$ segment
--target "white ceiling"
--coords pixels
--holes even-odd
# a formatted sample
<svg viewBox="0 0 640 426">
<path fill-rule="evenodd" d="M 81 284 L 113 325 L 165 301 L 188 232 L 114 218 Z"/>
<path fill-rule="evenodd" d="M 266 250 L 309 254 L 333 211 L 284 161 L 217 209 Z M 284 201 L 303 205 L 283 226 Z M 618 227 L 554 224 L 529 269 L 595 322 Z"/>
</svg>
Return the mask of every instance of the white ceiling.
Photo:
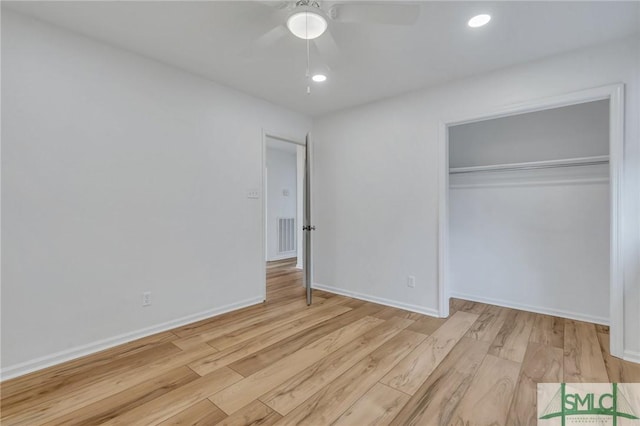
<svg viewBox="0 0 640 426">
<path fill-rule="evenodd" d="M 218 1 L 209 2 L 195 1 L 154 2 L 144 1 L 19 2 L 2 1 L 2 5 L 178 67 L 306 114 L 317 115 L 455 79 L 634 34 L 640 31 L 640 2 L 420 2 L 418 22 L 410 26 L 330 22 L 329 30 L 339 49 L 322 57 L 312 42 L 311 64 L 330 66 L 328 82 L 313 83 L 311 96 L 306 94 L 305 69 L 306 65 L 305 42 L 287 33 L 275 43 L 264 48 L 252 42 L 287 17 L 276 5 L 283 2 Z M 465 24 L 468 19 L 477 13 L 490 13 L 493 20 L 484 28 L 472 29 Z M 320 1 L 325 10 L 337 2 Z M 352 2 L 363 8 L 368 6 L 363 2 Z"/>
</svg>

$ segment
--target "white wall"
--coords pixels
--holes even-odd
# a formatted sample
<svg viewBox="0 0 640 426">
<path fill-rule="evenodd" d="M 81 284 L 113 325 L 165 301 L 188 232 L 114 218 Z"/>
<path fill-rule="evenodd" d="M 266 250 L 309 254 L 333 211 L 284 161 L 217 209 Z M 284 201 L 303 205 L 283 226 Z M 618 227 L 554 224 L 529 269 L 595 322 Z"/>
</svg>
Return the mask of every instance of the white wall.
<svg viewBox="0 0 640 426">
<path fill-rule="evenodd" d="M 296 251 L 291 252 L 284 255 L 278 251 L 278 218 L 297 218 L 297 169 L 296 146 L 292 144 L 292 152 L 267 147 L 266 155 L 267 173 L 267 260 L 275 260 L 290 257 L 296 257 Z"/>
<path fill-rule="evenodd" d="M 601 165 L 491 172 L 486 171 L 450 175 L 450 294 L 465 299 L 484 301 L 605 324 L 609 324 L 609 250 L 610 232 L 608 164 Z M 459 167 L 574 158 L 608 154 L 609 108 L 606 100 L 454 126 L 449 129 L 450 166 Z"/>
<path fill-rule="evenodd" d="M 604 324 L 609 324 L 609 191 L 606 166 L 586 173 L 579 178 L 557 175 L 541 178 L 541 171 L 498 172 L 505 186 L 492 181 L 486 184 L 488 177 L 456 176 L 450 192 L 450 283 L 451 295 L 470 300 L 476 300 Z"/>
<path fill-rule="evenodd" d="M 314 121 L 315 150 L 314 155 L 315 220 L 318 230 L 314 235 L 315 282 L 338 290 L 386 300 L 432 313 L 437 312 L 438 172 L 438 137 L 440 121 L 447 118 L 473 115 L 509 105 L 623 81 L 626 85 L 625 112 L 625 156 L 624 219 L 625 343 L 626 355 L 640 360 L 640 280 L 639 267 L 640 247 L 638 223 L 640 144 L 639 114 L 640 88 L 639 42 L 637 38 L 612 43 L 506 69 L 328 115 Z M 416 275 L 416 288 L 408 288 L 406 282 L 408 274 Z"/>
<path fill-rule="evenodd" d="M 309 118 L 187 73 L 5 10 L 2 11 L 2 358 L 3 378 L 203 315 L 261 300 L 264 290 L 262 239 L 262 200 L 247 199 L 247 189 L 262 189 L 262 128 L 303 139 L 311 124 Z M 141 307 L 142 291 L 152 291 L 152 306 Z"/>
</svg>

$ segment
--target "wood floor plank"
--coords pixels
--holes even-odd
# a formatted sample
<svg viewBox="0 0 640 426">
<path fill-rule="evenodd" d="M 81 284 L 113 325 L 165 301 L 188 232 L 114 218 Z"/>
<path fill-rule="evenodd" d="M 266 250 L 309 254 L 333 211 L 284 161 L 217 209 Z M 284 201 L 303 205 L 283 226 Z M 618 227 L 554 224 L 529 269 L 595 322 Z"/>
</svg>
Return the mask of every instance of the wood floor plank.
<svg viewBox="0 0 640 426">
<path fill-rule="evenodd" d="M 564 320 L 565 319 L 547 315 L 537 314 L 530 337 L 530 341 L 560 348 L 564 348 Z"/>
<path fill-rule="evenodd" d="M 182 366 L 121 392 L 72 412 L 64 416 L 58 417 L 46 425 L 78 425 L 101 424 L 107 421 L 184 385 L 200 377 L 188 368 Z"/>
<path fill-rule="evenodd" d="M 280 317 L 273 318 L 269 320 L 226 334 L 215 339 L 207 341 L 207 344 L 219 350 L 223 350 L 231 347 L 237 344 L 261 335 L 276 328 L 296 322 L 298 320 L 312 316 L 329 314 L 328 318 L 348 312 L 350 308 L 339 305 L 335 305 L 330 299 L 324 304 L 315 304 L 297 312 L 291 312 Z"/>
<path fill-rule="evenodd" d="M 179 425 L 200 426 L 207 426 L 217 424 L 226 418 L 226 414 L 207 399 L 193 405 L 181 412 L 159 424 L 162 426 L 175 426 Z"/>
<path fill-rule="evenodd" d="M 277 425 L 297 425 L 301 424 L 316 425 L 323 425 L 330 424 L 336 420 L 359 399 L 403 357 L 417 346 L 426 337 L 421 334 L 404 330 L 356 364 L 339 377 L 323 388 L 283 418 Z"/>
<path fill-rule="evenodd" d="M 221 327 L 241 319 L 254 318 L 263 314 L 263 313 L 276 310 L 279 306 L 283 306 L 291 303 L 291 301 L 282 302 L 278 303 L 274 303 L 269 300 L 265 303 L 258 303 L 254 305 L 237 310 L 229 312 L 209 318 L 193 323 L 182 326 L 172 330 L 174 334 L 181 338 L 187 337 L 207 331 L 212 328 Z"/>
<path fill-rule="evenodd" d="M 563 349 L 541 343 L 530 342 L 527 348 L 517 385 L 507 419 L 507 425 L 537 426 L 538 422 L 537 415 L 537 383 L 552 383 L 563 382 Z"/>
<path fill-rule="evenodd" d="M 152 400 L 133 409 L 102 424 L 105 425 L 131 425 L 135 423 L 140 424 L 156 424 L 164 421 L 178 414 L 208 397 L 242 379 L 242 376 L 230 369 L 226 368 L 222 368 L 206 376 L 201 377 L 181 387 Z"/>
<path fill-rule="evenodd" d="M 298 333 L 277 343 L 229 365 L 233 369 L 246 377 L 251 375 L 265 368 L 278 360 L 287 356 L 307 345 L 312 343 L 333 332 L 345 326 L 377 312 L 380 308 L 379 305 L 368 304 L 368 305 L 353 310 L 330 320 L 324 322 L 312 328 Z"/>
<path fill-rule="evenodd" d="M 508 314 L 502 327 L 492 343 L 489 354 L 517 362 L 522 362 L 524 357 L 536 315 L 528 312 L 512 310 Z"/>
<path fill-rule="evenodd" d="M 621 383 L 640 383 L 640 364 L 631 362 L 612 356 L 609 349 L 610 341 L 610 337 L 609 333 L 598 333 L 598 339 L 610 382 Z"/>
<path fill-rule="evenodd" d="M 338 305 L 335 305 L 319 311 L 312 315 L 307 316 L 300 319 L 276 328 L 269 330 L 264 333 L 253 338 L 241 342 L 235 345 L 189 364 L 190 368 L 200 375 L 205 375 L 217 369 L 242 359 L 254 353 L 270 346 L 292 335 L 296 334 L 325 321 L 350 311 L 350 308 Z"/>
<path fill-rule="evenodd" d="M 431 335 L 443 324 L 448 320 L 445 318 L 427 317 L 423 317 L 414 321 L 414 325 L 413 323 L 407 330 L 427 335 Z"/>
<path fill-rule="evenodd" d="M 166 331 L 139 339 L 83 357 L 38 371 L 18 378 L 4 381 L 0 384 L 1 392 L 7 395 L 15 396 L 30 389 L 37 388 L 39 393 L 43 393 L 45 384 L 55 383 L 59 385 L 59 381 L 63 380 L 67 383 L 75 382 L 71 377 L 86 377 L 87 371 L 96 374 L 98 368 L 108 365 L 110 370 L 115 369 L 114 361 L 127 358 L 124 363 L 130 363 L 135 358 L 128 358 L 142 352 L 149 353 L 147 350 L 160 347 L 169 348 L 166 344 L 176 340 L 177 336 L 170 331 Z M 161 349 L 153 352 L 159 353 Z"/>
<path fill-rule="evenodd" d="M 281 283 L 285 282 L 289 282 L 294 279 L 301 280 L 304 273 L 300 270 L 295 270 L 293 271 L 288 271 L 274 274 L 270 274 L 269 279 L 269 285 L 274 286 Z"/>
<path fill-rule="evenodd" d="M 2 411 L 2 425 L 30 425 L 46 423 L 92 403 L 102 400 L 167 372 L 173 369 L 187 364 L 197 359 L 208 355 L 215 350 L 209 346 L 203 347 L 186 352 L 180 352 L 118 374 L 114 374 L 96 382 L 92 382 L 86 386 L 66 388 L 59 391 L 54 398 L 38 399 L 26 409 L 8 412 Z"/>
<path fill-rule="evenodd" d="M 277 306 L 274 310 L 270 310 L 245 318 L 239 318 L 235 321 L 226 322 L 219 326 L 212 327 L 205 331 L 172 341 L 172 343 L 184 350 L 194 347 L 213 340 L 222 336 L 238 333 L 242 330 L 247 330 L 253 327 L 263 326 L 272 322 L 279 321 L 286 323 L 287 319 L 292 315 L 307 311 L 307 305 L 305 300 L 296 300 L 285 305 Z M 312 305 L 317 308 L 321 303 Z"/>
<path fill-rule="evenodd" d="M 412 324 L 413 321 L 396 317 L 384 322 L 375 328 L 359 337 L 301 372 L 270 391 L 259 399 L 281 414 L 286 415 L 325 385 L 338 377 L 366 356 Z"/>
<path fill-rule="evenodd" d="M 290 290 L 286 292 L 281 293 L 269 294 L 269 300 L 274 303 L 278 303 L 282 301 L 289 302 L 299 301 L 300 299 L 304 299 L 305 295 L 304 290 L 298 289 Z M 326 298 L 314 296 L 314 303 L 321 303 Z"/>
<path fill-rule="evenodd" d="M 410 397 L 404 393 L 396 390 L 380 383 L 377 383 L 361 398 L 346 411 L 332 426 L 374 425 L 387 425 L 397 415 L 400 410 L 408 401 Z"/>
<path fill-rule="evenodd" d="M 439 328 L 413 351 L 403 359 L 381 380 L 383 384 L 411 395 L 415 392 L 458 342 L 464 336 L 471 326 L 478 318 L 477 314 L 459 311 L 452 316 Z"/>
<path fill-rule="evenodd" d="M 226 418 L 216 426 L 241 426 L 254 425 L 267 426 L 276 424 L 282 417 L 282 416 L 259 401 L 255 400 Z"/>
<path fill-rule="evenodd" d="M 400 426 L 413 425 L 417 426 L 428 425 L 449 425 L 454 411 L 462 399 L 471 382 L 473 376 L 486 355 L 489 348 L 490 343 L 463 337 L 444 360 L 439 365 L 399 412 L 390 424 Z"/>
<path fill-rule="evenodd" d="M 328 298 L 336 296 L 336 294 L 327 292 L 322 290 L 314 289 L 313 290 L 313 297 L 315 298 L 316 296 Z"/>
<path fill-rule="evenodd" d="M 300 286 L 299 279 L 294 278 L 290 281 L 286 281 L 273 288 L 268 290 L 270 299 L 273 300 L 279 296 L 284 296 L 296 294 L 304 293 L 305 291 L 304 287 Z"/>
<path fill-rule="evenodd" d="M 505 425 L 512 398 L 517 382 L 521 365 L 515 362 L 490 355 L 487 355 L 480 366 L 462 400 L 452 415 L 451 423 L 455 425 L 468 426 Z"/>
<path fill-rule="evenodd" d="M 22 386 L 20 392 L 10 393 L 3 389 L 2 408 L 2 417 L 10 417 L 32 405 L 35 399 L 40 404 L 45 404 L 49 401 L 63 398 L 68 393 L 67 389 L 80 389 L 102 381 L 122 373 L 126 373 L 154 362 L 161 361 L 168 356 L 179 354 L 180 350 L 169 342 L 148 349 L 126 358 L 117 359 L 107 363 L 101 356 L 99 362 L 89 362 L 94 367 L 90 374 L 82 368 L 78 373 L 74 367 L 61 371 L 61 378 L 54 380 L 47 380 L 42 383 L 29 380 L 30 386 Z"/>
<path fill-rule="evenodd" d="M 232 414 L 252 401 L 329 354 L 337 350 L 359 336 L 371 330 L 381 323 L 381 320 L 371 317 L 365 317 L 357 322 L 346 326 L 305 347 L 262 370 L 215 394 L 210 400 L 228 414 Z"/>
<path fill-rule="evenodd" d="M 604 359 L 601 350 L 594 324 L 571 320 L 565 320 L 564 345 L 564 382 L 584 382 L 588 383 L 609 382 L 608 374 L 604 363 Z"/>
<path fill-rule="evenodd" d="M 418 314 L 414 312 L 403 310 L 398 308 L 392 307 L 387 306 L 374 315 L 375 317 L 386 320 L 390 319 L 394 317 L 402 318 L 407 319 L 416 320 L 424 318 L 424 315 Z"/>
<path fill-rule="evenodd" d="M 503 326 L 508 315 L 511 309 L 495 306 L 487 306 L 476 321 L 471 327 L 465 336 L 467 337 L 492 343 Z"/>
<path fill-rule="evenodd" d="M 478 302 L 469 301 L 465 300 L 452 298 L 450 303 L 454 312 L 450 312 L 452 314 L 459 311 L 467 312 L 479 315 L 481 315 L 484 311 L 488 305 L 483 304 Z"/>
<path fill-rule="evenodd" d="M 368 304 L 370 304 L 369 303 L 362 300 L 354 299 L 347 298 L 343 304 L 341 305 L 349 307 L 353 309 L 359 308 Z"/>
</svg>

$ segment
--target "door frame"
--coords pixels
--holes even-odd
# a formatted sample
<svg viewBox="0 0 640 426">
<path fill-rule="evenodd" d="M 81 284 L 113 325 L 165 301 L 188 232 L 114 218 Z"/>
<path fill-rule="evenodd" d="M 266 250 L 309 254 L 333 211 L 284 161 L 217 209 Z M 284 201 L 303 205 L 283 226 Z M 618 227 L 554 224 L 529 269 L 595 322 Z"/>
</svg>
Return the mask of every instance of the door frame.
<svg viewBox="0 0 640 426">
<path fill-rule="evenodd" d="M 612 355 L 623 359 L 624 347 L 624 285 L 622 247 L 623 237 L 622 199 L 624 156 L 624 84 L 618 83 L 569 93 L 499 108 L 492 110 L 451 117 L 440 121 L 438 144 L 439 159 L 438 182 L 438 213 L 439 217 L 438 236 L 438 297 L 439 315 L 446 318 L 449 314 L 449 195 L 449 127 L 462 124 L 482 121 L 601 100 L 609 99 L 609 177 L 610 199 L 610 280 L 609 284 L 610 300 L 610 351 Z"/>
<path fill-rule="evenodd" d="M 276 132 L 271 131 L 263 128 L 262 131 L 261 168 L 262 201 L 261 206 L 261 263 L 263 272 L 266 272 L 267 262 L 267 250 L 266 246 L 267 242 L 266 236 L 267 226 L 267 213 L 266 209 L 267 197 L 266 179 L 267 177 L 265 172 L 266 168 L 267 137 L 284 142 L 289 143 L 305 147 L 305 141 L 300 141 L 296 138 Z M 262 273 L 262 278 L 263 300 L 266 301 L 266 273 Z M 297 232 L 296 235 L 296 250 L 299 250 L 297 238 Z M 297 222 L 295 227 L 299 226 Z M 297 216 L 295 221 L 298 222 Z"/>
</svg>

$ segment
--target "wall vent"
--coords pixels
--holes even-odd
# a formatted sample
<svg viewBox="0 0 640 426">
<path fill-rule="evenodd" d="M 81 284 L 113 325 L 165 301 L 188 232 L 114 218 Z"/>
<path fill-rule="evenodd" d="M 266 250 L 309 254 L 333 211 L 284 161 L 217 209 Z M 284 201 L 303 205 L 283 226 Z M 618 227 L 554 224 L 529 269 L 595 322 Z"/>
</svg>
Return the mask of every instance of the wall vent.
<svg viewBox="0 0 640 426">
<path fill-rule="evenodd" d="M 278 253 L 282 254 L 295 252 L 296 248 L 295 218 L 278 218 Z"/>
</svg>

